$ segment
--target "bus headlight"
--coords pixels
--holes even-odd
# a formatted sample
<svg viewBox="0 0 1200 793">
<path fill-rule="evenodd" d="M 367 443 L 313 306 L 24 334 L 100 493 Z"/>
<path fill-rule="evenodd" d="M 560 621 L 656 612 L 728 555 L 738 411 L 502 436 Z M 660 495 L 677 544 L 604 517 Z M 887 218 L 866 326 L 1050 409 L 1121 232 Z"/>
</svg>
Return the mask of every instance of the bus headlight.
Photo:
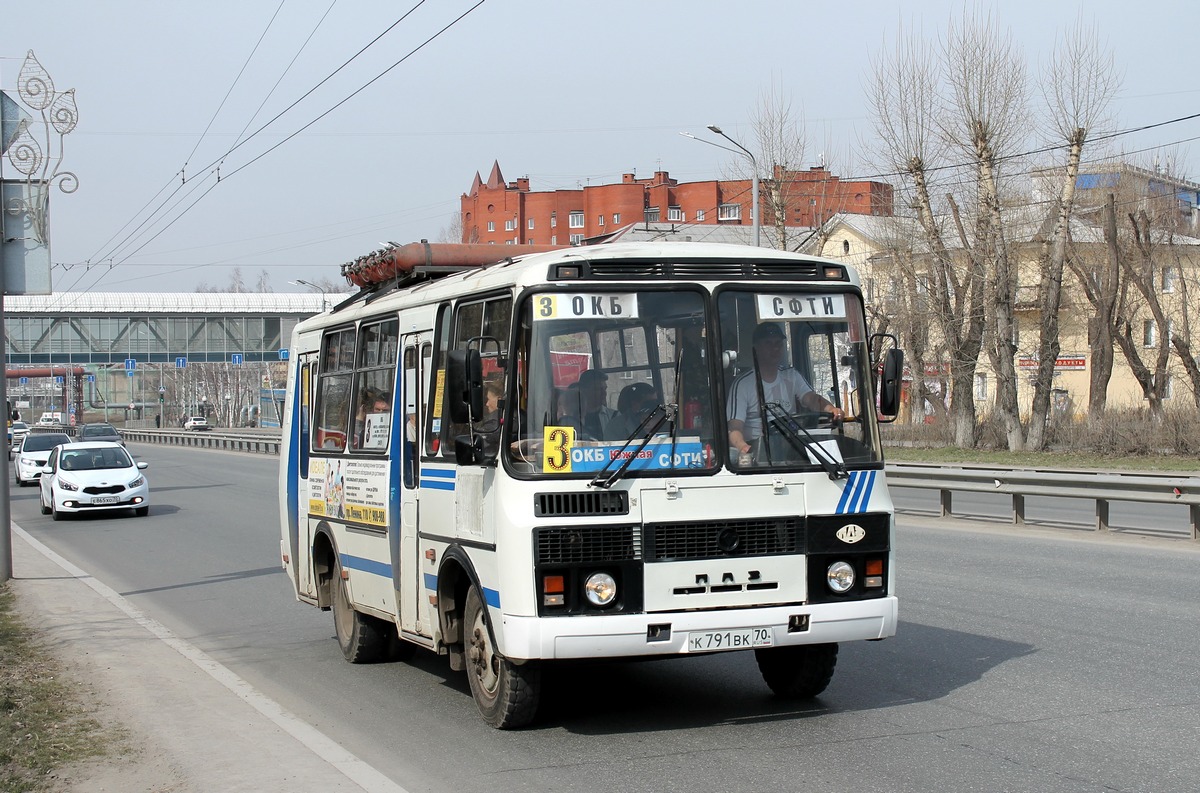
<svg viewBox="0 0 1200 793">
<path fill-rule="evenodd" d="M 850 590 L 855 582 L 855 572 L 851 565 L 843 561 L 836 561 L 827 568 L 827 582 L 830 589 L 835 593 L 842 594 Z"/>
<path fill-rule="evenodd" d="M 586 596 L 589 602 L 597 606 L 605 606 L 611 603 L 615 599 L 617 591 L 616 583 L 613 577 L 607 573 L 597 572 L 588 577 L 584 586 Z"/>
</svg>

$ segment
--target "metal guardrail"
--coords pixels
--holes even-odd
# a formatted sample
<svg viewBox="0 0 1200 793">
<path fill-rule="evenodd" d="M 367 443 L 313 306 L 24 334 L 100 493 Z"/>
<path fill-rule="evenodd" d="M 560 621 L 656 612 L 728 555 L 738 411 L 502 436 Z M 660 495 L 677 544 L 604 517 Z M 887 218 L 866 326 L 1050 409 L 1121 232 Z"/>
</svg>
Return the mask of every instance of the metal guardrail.
<svg viewBox="0 0 1200 793">
<path fill-rule="evenodd" d="M 219 430 L 195 431 L 135 429 L 119 429 L 121 436 L 129 441 L 193 447 L 278 455 L 280 451 L 281 439 L 278 435 L 240 432 L 223 432 Z"/>
<path fill-rule="evenodd" d="M 1190 476 L 957 466 L 929 464 L 887 464 L 886 470 L 890 486 L 939 491 L 940 516 L 953 517 L 953 492 L 1003 493 L 1011 497 L 1013 524 L 1020 525 L 1025 523 L 1025 497 L 1032 496 L 1088 499 L 1095 503 L 1095 529 L 1102 532 L 1109 531 L 1109 502 L 1136 502 L 1187 506 L 1191 539 L 1200 541 L 1200 476 Z M 281 436 L 261 431 L 242 432 L 120 429 L 126 440 L 279 455 Z"/>
<path fill-rule="evenodd" d="M 953 516 L 952 499 L 954 491 L 1008 494 L 1012 500 L 1012 523 L 1019 525 L 1025 523 L 1025 497 L 1030 496 L 1089 499 L 1095 502 L 1095 530 L 1109 531 L 1109 505 L 1111 501 L 1180 505 L 1188 507 L 1191 540 L 1200 540 L 1200 477 L 1192 476 L 1026 469 L 1005 469 L 974 467 L 954 467 L 926 464 L 888 464 L 886 468 L 889 486 L 939 490 L 940 512 L 943 517 Z"/>
</svg>

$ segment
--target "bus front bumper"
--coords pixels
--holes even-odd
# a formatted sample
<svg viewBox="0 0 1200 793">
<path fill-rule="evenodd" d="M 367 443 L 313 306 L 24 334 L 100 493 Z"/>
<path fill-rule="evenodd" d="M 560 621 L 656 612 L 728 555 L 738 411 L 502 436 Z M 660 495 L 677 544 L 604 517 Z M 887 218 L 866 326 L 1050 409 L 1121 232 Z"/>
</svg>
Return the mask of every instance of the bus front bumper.
<svg viewBox="0 0 1200 793">
<path fill-rule="evenodd" d="M 501 615 L 503 629 L 496 638 L 503 656 L 514 659 L 570 659 L 676 655 L 758 647 L 834 643 L 885 638 L 895 635 L 897 622 L 897 597 L 827 604 L 778 606 L 761 608 L 562 618 L 547 618 Z"/>
</svg>

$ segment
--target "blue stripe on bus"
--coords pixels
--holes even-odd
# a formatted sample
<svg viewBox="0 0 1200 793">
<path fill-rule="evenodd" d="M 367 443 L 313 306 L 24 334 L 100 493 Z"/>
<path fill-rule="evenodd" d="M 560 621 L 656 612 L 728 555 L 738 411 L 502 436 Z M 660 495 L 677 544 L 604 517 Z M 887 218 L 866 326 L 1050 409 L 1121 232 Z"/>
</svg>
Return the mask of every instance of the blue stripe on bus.
<svg viewBox="0 0 1200 793">
<path fill-rule="evenodd" d="M 427 573 L 423 575 L 425 587 L 428 590 L 436 592 L 437 588 L 437 574 L 434 574 Z"/>
<path fill-rule="evenodd" d="M 858 478 L 858 472 L 850 472 L 847 477 L 841 498 L 835 510 L 835 514 L 842 514 L 844 513 L 853 493 L 856 482 Z"/>
<path fill-rule="evenodd" d="M 455 469 L 452 468 L 444 469 L 428 467 L 422 467 L 420 472 L 422 477 L 433 477 L 454 479 L 455 475 Z"/>
<path fill-rule="evenodd" d="M 872 492 L 877 472 L 872 471 L 863 475 L 864 481 L 863 485 L 860 489 L 860 497 L 852 511 L 859 513 L 865 512 Z"/>
<path fill-rule="evenodd" d="M 358 570 L 372 574 L 391 578 L 392 572 L 390 564 L 386 563 L 346 554 L 340 554 L 339 558 L 343 567 L 345 568 Z"/>
<path fill-rule="evenodd" d="M 489 607 L 500 608 L 500 596 L 498 590 L 490 589 L 485 587 L 482 591 L 485 602 Z"/>
<path fill-rule="evenodd" d="M 447 481 L 434 479 L 432 480 L 422 477 L 420 484 L 421 488 L 432 489 L 436 489 L 450 491 L 455 491 L 455 485 L 453 481 Z"/>
</svg>

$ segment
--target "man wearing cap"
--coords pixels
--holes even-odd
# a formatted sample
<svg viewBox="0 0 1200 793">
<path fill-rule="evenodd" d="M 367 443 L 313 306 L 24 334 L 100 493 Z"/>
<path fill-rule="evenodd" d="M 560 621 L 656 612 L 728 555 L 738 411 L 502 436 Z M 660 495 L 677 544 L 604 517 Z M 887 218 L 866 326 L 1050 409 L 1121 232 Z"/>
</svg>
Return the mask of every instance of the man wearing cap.
<svg viewBox="0 0 1200 793">
<path fill-rule="evenodd" d="M 623 388 L 617 400 L 617 415 L 609 425 L 609 431 L 614 439 L 624 440 L 629 438 L 642 422 L 648 412 L 662 401 L 653 385 L 645 382 L 636 382 Z"/>
<path fill-rule="evenodd" d="M 832 414 L 834 421 L 842 421 L 843 411 L 815 392 L 803 376 L 795 368 L 783 367 L 786 351 L 786 338 L 782 327 L 777 323 L 765 322 L 757 326 L 753 334 L 753 344 L 758 370 L 761 374 L 763 402 L 778 404 L 789 413 L 805 410 Z M 758 388 L 755 371 L 751 370 L 739 375 L 732 383 L 728 397 L 728 421 L 730 445 L 740 454 L 750 453 L 762 432 L 762 421 Z"/>
<path fill-rule="evenodd" d="M 609 426 L 617 414 L 607 403 L 607 375 L 599 370 L 590 369 L 581 373 L 569 397 L 568 409 L 572 415 L 564 419 L 565 423 L 575 427 L 578 432 L 586 439 L 598 440 L 609 439 L 610 430 Z"/>
</svg>

